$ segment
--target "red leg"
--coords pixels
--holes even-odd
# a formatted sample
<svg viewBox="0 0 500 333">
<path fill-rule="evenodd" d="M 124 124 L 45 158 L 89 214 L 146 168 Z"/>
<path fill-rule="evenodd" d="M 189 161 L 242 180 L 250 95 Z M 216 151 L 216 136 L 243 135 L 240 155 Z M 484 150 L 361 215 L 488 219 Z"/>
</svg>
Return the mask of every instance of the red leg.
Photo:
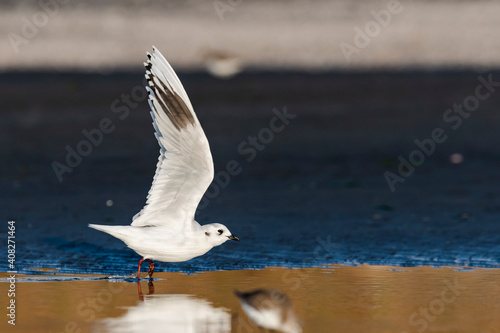
<svg viewBox="0 0 500 333">
<path fill-rule="evenodd" d="M 150 279 L 151 279 L 154 272 L 154 265 L 153 261 L 149 260 L 151 259 L 146 259 L 149 263 L 149 267 L 148 274 Z"/>
<path fill-rule="evenodd" d="M 142 258 L 139 262 L 138 266 L 137 279 L 140 279 L 140 274 L 141 266 L 143 262 L 145 259 L 146 258 Z"/>
</svg>

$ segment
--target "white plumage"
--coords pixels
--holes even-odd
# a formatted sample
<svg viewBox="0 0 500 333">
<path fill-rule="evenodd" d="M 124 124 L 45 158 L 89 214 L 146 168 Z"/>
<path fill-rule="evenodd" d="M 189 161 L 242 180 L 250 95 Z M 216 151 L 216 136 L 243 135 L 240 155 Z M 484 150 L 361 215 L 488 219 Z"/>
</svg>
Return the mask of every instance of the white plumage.
<svg viewBox="0 0 500 333">
<path fill-rule="evenodd" d="M 194 111 L 190 101 L 180 81 L 172 68 L 159 51 L 153 46 L 153 54 L 147 53 L 148 59 L 145 65 L 148 84 L 149 102 L 155 135 L 160 146 L 160 153 L 154 178 L 144 208 L 134 216 L 131 226 L 107 226 L 90 224 L 89 227 L 108 233 L 122 240 L 131 248 L 143 257 L 139 263 L 139 270 L 143 260 L 150 260 L 150 277 L 154 269 L 154 265 L 151 260 L 170 262 L 185 261 L 205 253 L 229 239 L 238 240 L 224 225 L 216 223 L 200 226 L 194 219 L 196 209 L 203 195 L 214 178 L 213 162 L 208 141 Z"/>
</svg>

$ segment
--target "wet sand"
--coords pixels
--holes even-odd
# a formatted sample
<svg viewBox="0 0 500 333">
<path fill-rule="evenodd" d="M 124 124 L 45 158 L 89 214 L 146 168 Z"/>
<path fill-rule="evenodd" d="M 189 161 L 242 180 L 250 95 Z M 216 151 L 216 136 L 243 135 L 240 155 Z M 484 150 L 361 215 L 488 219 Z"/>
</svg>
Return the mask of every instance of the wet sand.
<svg viewBox="0 0 500 333">
<path fill-rule="evenodd" d="M 18 276 L 16 301 L 17 307 L 16 332 L 132 332 L 134 325 L 141 324 L 141 331 L 184 332 L 194 328 L 193 332 L 256 332 L 256 327 L 243 312 L 236 298 L 232 293 L 235 289 L 244 291 L 263 287 L 281 290 L 289 296 L 305 332 L 417 332 L 425 326 L 425 332 L 479 332 L 496 333 L 500 324 L 500 288 L 498 284 L 500 269 L 475 269 L 418 267 L 408 268 L 363 265 L 354 267 L 334 265 L 322 268 L 243 270 L 207 272 L 190 275 L 175 273 L 155 273 L 154 296 L 148 296 L 152 291 L 145 280 L 140 283 L 142 295 L 138 293 L 138 284 L 132 279 L 107 279 L 94 275 L 36 276 Z M 215 315 L 219 316 L 219 325 L 203 327 Z M 185 310 L 190 308 L 199 315 L 196 320 L 186 314 Z M 4 332 L 13 330 L 2 320 L 0 330 Z M 0 277 L 5 281 L 6 274 L 2 273 Z M 62 281 L 65 277 L 74 280 Z M 3 290 L 6 283 L 0 283 Z"/>
</svg>

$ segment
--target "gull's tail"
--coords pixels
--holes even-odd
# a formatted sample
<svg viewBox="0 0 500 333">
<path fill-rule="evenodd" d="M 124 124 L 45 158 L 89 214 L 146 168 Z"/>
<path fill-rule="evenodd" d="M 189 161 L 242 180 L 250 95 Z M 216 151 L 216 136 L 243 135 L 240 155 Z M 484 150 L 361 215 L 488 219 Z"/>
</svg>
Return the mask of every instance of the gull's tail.
<svg viewBox="0 0 500 333">
<path fill-rule="evenodd" d="M 105 225 L 89 224 L 88 227 L 107 233 L 119 239 L 123 240 L 123 237 L 126 237 L 130 234 L 126 232 L 131 228 L 128 226 L 113 226 Z"/>
</svg>

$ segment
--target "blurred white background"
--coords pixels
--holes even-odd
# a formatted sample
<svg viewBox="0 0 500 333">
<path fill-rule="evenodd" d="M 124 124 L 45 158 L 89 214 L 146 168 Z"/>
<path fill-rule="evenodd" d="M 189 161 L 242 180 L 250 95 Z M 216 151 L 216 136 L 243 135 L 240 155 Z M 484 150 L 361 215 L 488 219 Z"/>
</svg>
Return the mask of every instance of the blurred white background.
<svg viewBox="0 0 500 333">
<path fill-rule="evenodd" d="M 0 70 L 38 68 L 92 70 L 142 66 L 145 51 L 156 45 L 175 66 L 190 69 L 201 68 L 214 58 L 235 57 L 244 67 L 261 68 L 324 70 L 333 69 L 424 67 L 496 67 L 500 61 L 500 2 L 453 0 L 444 1 L 374 0 L 346 1 L 297 0 L 285 1 L 226 0 L 158 1 L 121 1 L 34 0 L 30 1 L 0 1 Z M 346 50 L 351 46 L 357 49 L 347 57 L 342 50 L 342 44 Z"/>
</svg>

